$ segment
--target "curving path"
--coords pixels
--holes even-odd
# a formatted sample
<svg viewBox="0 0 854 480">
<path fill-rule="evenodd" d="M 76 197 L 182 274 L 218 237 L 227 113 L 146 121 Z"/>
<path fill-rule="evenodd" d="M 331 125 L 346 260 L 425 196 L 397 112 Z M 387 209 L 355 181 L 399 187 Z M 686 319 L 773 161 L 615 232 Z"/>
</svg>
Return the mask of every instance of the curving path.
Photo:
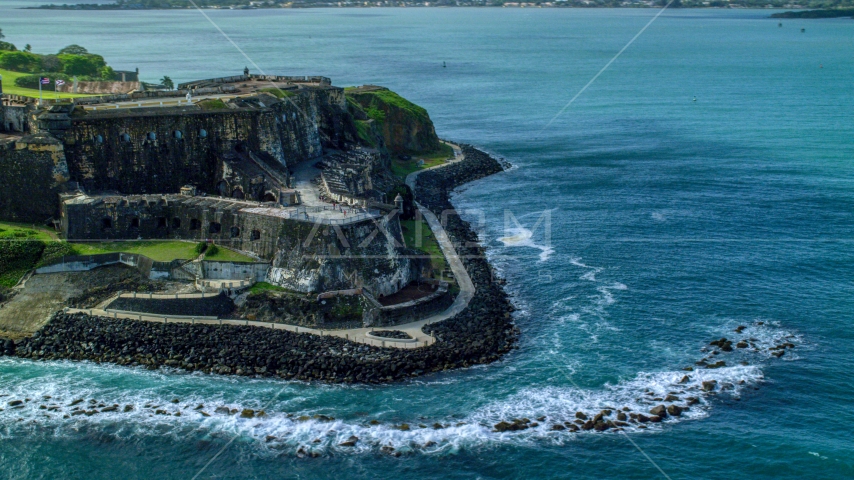
<svg viewBox="0 0 854 480">
<path fill-rule="evenodd" d="M 360 328 L 336 330 L 323 330 L 284 324 L 242 320 L 218 319 L 207 317 L 167 316 L 105 309 L 106 303 L 99 304 L 103 308 L 85 309 L 65 309 L 70 313 L 82 313 L 107 317 L 166 323 L 222 324 L 254 326 L 327 336 L 335 336 L 356 342 L 377 346 L 400 348 L 415 348 L 432 344 L 436 340 L 421 330 L 425 325 L 445 320 L 463 311 L 468 305 L 475 293 L 474 285 L 451 241 L 438 219 L 430 210 L 415 202 L 424 219 L 432 231 L 447 261 L 460 288 L 460 292 L 453 303 L 444 311 L 418 321 L 389 327 L 378 328 L 404 331 L 415 340 L 405 341 L 385 339 L 369 335 L 374 328 Z M 464 160 L 464 156 L 459 146 L 444 141 L 454 149 L 454 159 L 449 162 L 411 173 L 406 177 L 405 183 L 415 192 L 415 180 L 421 172 L 446 166 Z M 172 293 L 168 298 L 175 298 Z"/>
</svg>

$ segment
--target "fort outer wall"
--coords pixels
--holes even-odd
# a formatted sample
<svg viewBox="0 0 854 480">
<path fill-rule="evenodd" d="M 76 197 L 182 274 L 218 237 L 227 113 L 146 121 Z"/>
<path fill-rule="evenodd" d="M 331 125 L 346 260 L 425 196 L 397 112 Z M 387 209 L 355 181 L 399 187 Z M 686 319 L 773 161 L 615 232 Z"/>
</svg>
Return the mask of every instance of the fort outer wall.
<svg viewBox="0 0 854 480">
<path fill-rule="evenodd" d="M 82 195 L 63 199 L 61 215 L 62 228 L 68 240 L 175 239 L 194 241 L 209 240 L 272 262 L 266 281 L 300 292 L 319 292 L 363 286 L 376 296 L 392 294 L 419 277 L 428 262 L 398 245 L 401 235 L 398 219 L 382 217 L 338 225 L 325 225 L 274 215 L 284 209 L 213 197 L 194 197 L 175 195 L 147 195 L 90 197 Z M 394 242 L 381 230 L 388 231 Z"/>
<path fill-rule="evenodd" d="M 298 162 L 320 156 L 323 152 L 323 144 L 338 148 L 355 137 L 355 128 L 347 112 L 343 89 L 331 87 L 301 89 L 281 101 L 269 95 L 259 95 L 258 108 L 247 107 L 205 111 L 192 108 L 157 108 L 144 111 L 88 111 L 85 116 L 72 115 L 69 128 L 63 132 L 54 132 L 64 143 L 71 177 L 89 191 L 117 191 L 127 194 L 164 192 L 177 192 L 182 185 L 191 184 L 208 193 L 214 193 L 217 181 L 222 177 L 222 158 L 237 147 L 253 152 L 284 166 L 293 166 Z"/>
<path fill-rule="evenodd" d="M 68 181 L 69 174 L 62 144 L 56 139 L 46 135 L 30 135 L 14 140 L 0 141 L 0 198 L 0 219 L 19 222 L 42 224 L 57 215 L 59 194 L 64 183 Z"/>
</svg>

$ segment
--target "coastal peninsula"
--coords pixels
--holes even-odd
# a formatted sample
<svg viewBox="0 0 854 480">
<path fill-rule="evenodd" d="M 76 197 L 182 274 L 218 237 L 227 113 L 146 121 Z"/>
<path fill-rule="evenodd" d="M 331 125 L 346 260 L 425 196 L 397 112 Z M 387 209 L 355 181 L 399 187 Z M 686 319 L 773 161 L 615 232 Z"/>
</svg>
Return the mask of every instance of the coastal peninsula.
<svg viewBox="0 0 854 480">
<path fill-rule="evenodd" d="M 160 368 L 167 367 L 218 374 L 251 375 L 332 382 L 385 383 L 439 371 L 493 362 L 514 348 L 518 334 L 511 317 L 513 309 L 468 224 L 455 215 L 447 197 L 455 187 L 504 170 L 504 164 L 472 146 L 439 140 L 427 112 L 384 87 L 339 88 L 324 76 L 258 76 L 245 69 L 242 74 L 183 83 L 174 90 L 147 90 L 46 101 L 6 94 L 0 107 L 0 179 L 6 187 L 0 202 L 0 234 L 10 238 L 0 259 L 5 281 L 0 312 L 0 353 L 38 360 L 72 359 Z"/>
</svg>

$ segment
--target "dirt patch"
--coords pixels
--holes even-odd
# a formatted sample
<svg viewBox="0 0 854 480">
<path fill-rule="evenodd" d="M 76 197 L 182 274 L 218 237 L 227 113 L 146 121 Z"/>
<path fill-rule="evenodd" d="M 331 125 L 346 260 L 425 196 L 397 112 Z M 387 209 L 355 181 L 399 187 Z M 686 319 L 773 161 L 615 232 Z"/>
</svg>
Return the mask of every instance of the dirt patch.
<svg viewBox="0 0 854 480">
<path fill-rule="evenodd" d="M 23 287 L 10 299 L 0 305 L 0 337 L 16 339 L 29 336 L 47 323 L 53 313 L 69 305 L 70 301 L 92 307 L 92 302 L 98 302 L 124 288 L 144 288 L 146 292 L 153 285 L 168 289 L 177 287 L 161 282 L 150 282 L 134 268 L 119 265 L 94 269 L 86 272 L 74 272 L 34 275 L 27 279 Z"/>
</svg>

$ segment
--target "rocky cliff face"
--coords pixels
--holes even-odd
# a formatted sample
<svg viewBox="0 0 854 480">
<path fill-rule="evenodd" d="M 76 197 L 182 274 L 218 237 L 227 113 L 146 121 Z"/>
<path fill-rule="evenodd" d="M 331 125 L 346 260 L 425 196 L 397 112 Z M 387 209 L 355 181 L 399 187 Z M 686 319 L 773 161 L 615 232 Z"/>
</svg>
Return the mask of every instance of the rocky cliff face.
<svg viewBox="0 0 854 480">
<path fill-rule="evenodd" d="M 125 194 L 177 192 L 182 185 L 191 184 L 208 193 L 216 193 L 224 156 L 237 149 L 268 158 L 283 166 L 293 166 L 298 162 L 321 156 L 324 148 L 340 148 L 347 142 L 356 140 L 355 128 L 347 110 L 342 89 L 333 87 L 301 90 L 281 100 L 269 95 L 236 99 L 231 108 L 216 110 L 200 110 L 196 108 L 156 108 L 143 111 L 77 112 L 71 117 L 70 126 L 62 135 L 72 178 L 91 191 L 117 191 Z"/>
<path fill-rule="evenodd" d="M 382 143 L 392 154 L 421 154 L 437 151 L 441 146 L 427 111 L 383 87 L 366 86 L 345 90 L 351 112 L 355 119 L 364 122 L 362 129 L 372 129 L 372 122 L 382 134 Z"/>
<path fill-rule="evenodd" d="M 376 296 L 392 294 L 419 277 L 427 262 L 402 246 L 398 220 L 382 217 L 375 223 L 371 221 L 342 226 L 316 226 L 302 223 L 299 229 L 283 230 L 279 236 L 276 252 L 268 277 L 270 282 L 293 290 L 304 292 L 319 292 L 357 287 L 363 287 Z"/>
</svg>

